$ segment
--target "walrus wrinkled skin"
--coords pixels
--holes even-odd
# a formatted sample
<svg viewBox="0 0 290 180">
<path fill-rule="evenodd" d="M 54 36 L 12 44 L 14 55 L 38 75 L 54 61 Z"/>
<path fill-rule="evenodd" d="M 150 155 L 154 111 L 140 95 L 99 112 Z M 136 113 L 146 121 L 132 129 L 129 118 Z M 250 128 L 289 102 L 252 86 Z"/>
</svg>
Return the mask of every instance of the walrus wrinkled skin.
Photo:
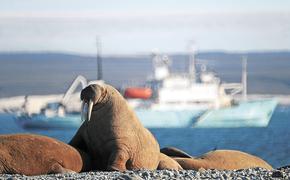
<svg viewBox="0 0 290 180">
<path fill-rule="evenodd" d="M 270 170 L 274 169 L 269 164 L 260 158 L 249 154 L 244 152 L 233 150 L 214 150 L 216 151 L 211 151 L 199 157 L 193 158 L 195 157 L 189 158 L 173 157 L 173 159 L 179 163 L 183 169 L 187 169 L 185 170 L 192 169 L 197 170 L 201 168 L 208 169 L 229 170 L 244 169 L 258 167 L 264 168 Z"/>
<path fill-rule="evenodd" d="M 154 137 L 141 123 L 134 112 L 119 92 L 111 86 L 105 84 L 99 85 L 95 84 L 89 86 L 82 90 L 81 95 L 81 99 L 83 102 L 83 113 L 85 110 L 85 120 L 75 135 L 69 143 L 73 147 L 78 148 L 87 153 L 92 157 L 93 163 L 93 169 L 98 170 L 115 170 L 122 171 L 126 170 L 145 169 L 151 170 L 156 169 L 159 163 L 159 158 L 160 154 L 159 145 Z"/>
<path fill-rule="evenodd" d="M 55 173 L 80 172 L 83 166 L 82 158 L 78 151 L 72 147 L 64 143 L 54 139 L 47 137 L 38 135 L 26 134 L 16 134 L 12 135 L 0 135 L 0 174 L 14 174 L 33 175 L 37 175 Z"/>
</svg>

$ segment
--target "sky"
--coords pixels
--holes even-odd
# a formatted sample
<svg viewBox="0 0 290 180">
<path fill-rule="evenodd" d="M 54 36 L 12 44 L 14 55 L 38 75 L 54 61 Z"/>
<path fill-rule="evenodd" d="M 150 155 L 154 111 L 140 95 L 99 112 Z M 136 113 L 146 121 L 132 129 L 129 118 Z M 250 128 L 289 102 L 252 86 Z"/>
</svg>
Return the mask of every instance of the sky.
<svg viewBox="0 0 290 180">
<path fill-rule="evenodd" d="M 245 0 L 241 1 L 233 0 L 221 0 L 217 1 L 209 0 L 128 0 L 117 1 L 109 0 L 104 1 L 94 0 L 0 0 L 0 52 L 21 51 L 51 51 L 90 54 L 96 53 L 96 41 L 97 37 L 102 43 L 102 54 L 141 54 L 148 53 L 154 50 L 171 53 L 188 51 L 189 44 L 193 43 L 197 50 L 206 51 L 214 50 L 235 51 L 290 50 L 290 0 Z"/>
</svg>

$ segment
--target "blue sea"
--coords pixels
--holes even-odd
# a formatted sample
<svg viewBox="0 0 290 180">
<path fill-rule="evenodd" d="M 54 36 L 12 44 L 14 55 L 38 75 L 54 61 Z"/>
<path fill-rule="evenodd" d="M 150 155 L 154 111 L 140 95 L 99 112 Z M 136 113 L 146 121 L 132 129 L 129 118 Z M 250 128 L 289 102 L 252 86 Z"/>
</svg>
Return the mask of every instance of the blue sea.
<svg viewBox="0 0 290 180">
<path fill-rule="evenodd" d="M 272 166 L 277 167 L 290 164 L 290 158 L 289 154 L 290 150 L 290 106 L 278 106 L 272 118 L 268 127 L 262 128 L 162 128 L 150 129 L 150 130 L 158 140 L 160 147 L 173 146 L 177 147 L 186 151 L 192 155 L 197 156 L 214 149 L 232 149 L 239 150 L 259 156 L 271 164 Z M 60 130 L 54 129 L 46 130 L 34 129 L 24 129 L 17 124 L 15 122 L 12 115 L 6 114 L 0 114 L 0 134 L 25 133 L 31 133 L 49 136 L 60 140 L 64 142 L 69 142 L 69 141 L 75 133 L 77 129 Z"/>
</svg>

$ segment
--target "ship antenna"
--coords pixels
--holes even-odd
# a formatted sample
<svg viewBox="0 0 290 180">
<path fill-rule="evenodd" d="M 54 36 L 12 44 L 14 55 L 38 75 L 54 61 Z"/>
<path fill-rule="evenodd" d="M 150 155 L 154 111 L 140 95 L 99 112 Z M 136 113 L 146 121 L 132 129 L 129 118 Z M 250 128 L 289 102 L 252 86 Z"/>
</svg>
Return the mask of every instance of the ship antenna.
<svg viewBox="0 0 290 180">
<path fill-rule="evenodd" d="M 243 93 L 243 99 L 246 100 L 247 100 L 247 57 L 246 55 L 242 57 L 242 77 Z"/>
<path fill-rule="evenodd" d="M 189 54 L 189 73 L 190 79 L 194 82 L 196 82 L 196 76 L 195 61 L 195 54 L 196 52 L 194 51 L 196 51 L 193 40 L 192 42 L 189 43 L 189 48 L 188 46 Z"/>
<path fill-rule="evenodd" d="M 101 50 L 101 42 L 99 37 L 96 38 L 97 55 L 97 80 L 102 80 L 103 78 L 102 69 L 102 65 Z"/>
</svg>

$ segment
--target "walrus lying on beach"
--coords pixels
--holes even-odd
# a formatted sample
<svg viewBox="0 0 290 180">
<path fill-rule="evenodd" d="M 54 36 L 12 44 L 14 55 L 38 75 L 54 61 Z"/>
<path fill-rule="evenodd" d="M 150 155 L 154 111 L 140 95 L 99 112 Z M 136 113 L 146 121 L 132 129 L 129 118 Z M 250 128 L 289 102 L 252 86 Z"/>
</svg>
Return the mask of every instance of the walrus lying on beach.
<svg viewBox="0 0 290 180">
<path fill-rule="evenodd" d="M 126 170 L 145 169 L 151 170 L 156 169 L 159 163 L 160 152 L 158 143 L 152 134 L 141 124 L 136 115 L 119 92 L 111 86 L 105 84 L 101 85 L 94 84 L 89 86 L 82 90 L 81 95 L 81 99 L 84 103 L 83 108 L 85 112 L 83 116 L 85 120 L 69 144 L 87 153 L 92 157 L 93 163 L 93 169 L 98 170 L 115 170 L 122 171 Z"/>
<path fill-rule="evenodd" d="M 185 152 L 176 148 L 168 147 L 169 148 L 164 148 L 160 150 L 162 152 L 167 155 L 171 157 L 180 164 L 182 168 L 187 170 L 189 169 L 193 169 L 197 170 L 201 168 L 208 169 L 228 170 L 243 169 L 258 167 L 264 168 L 270 170 L 274 169 L 269 164 L 260 158 L 249 154 L 244 152 L 233 150 L 217 150 L 211 151 L 198 157 L 192 157 Z"/>
<path fill-rule="evenodd" d="M 0 135 L 0 174 L 13 174 L 36 175 L 56 173 L 80 172 L 83 167 L 83 163 L 82 158 L 79 152 L 72 147 L 64 143 L 59 141 L 52 138 L 47 137 L 38 135 L 26 134 L 17 134 L 13 135 Z"/>
</svg>

